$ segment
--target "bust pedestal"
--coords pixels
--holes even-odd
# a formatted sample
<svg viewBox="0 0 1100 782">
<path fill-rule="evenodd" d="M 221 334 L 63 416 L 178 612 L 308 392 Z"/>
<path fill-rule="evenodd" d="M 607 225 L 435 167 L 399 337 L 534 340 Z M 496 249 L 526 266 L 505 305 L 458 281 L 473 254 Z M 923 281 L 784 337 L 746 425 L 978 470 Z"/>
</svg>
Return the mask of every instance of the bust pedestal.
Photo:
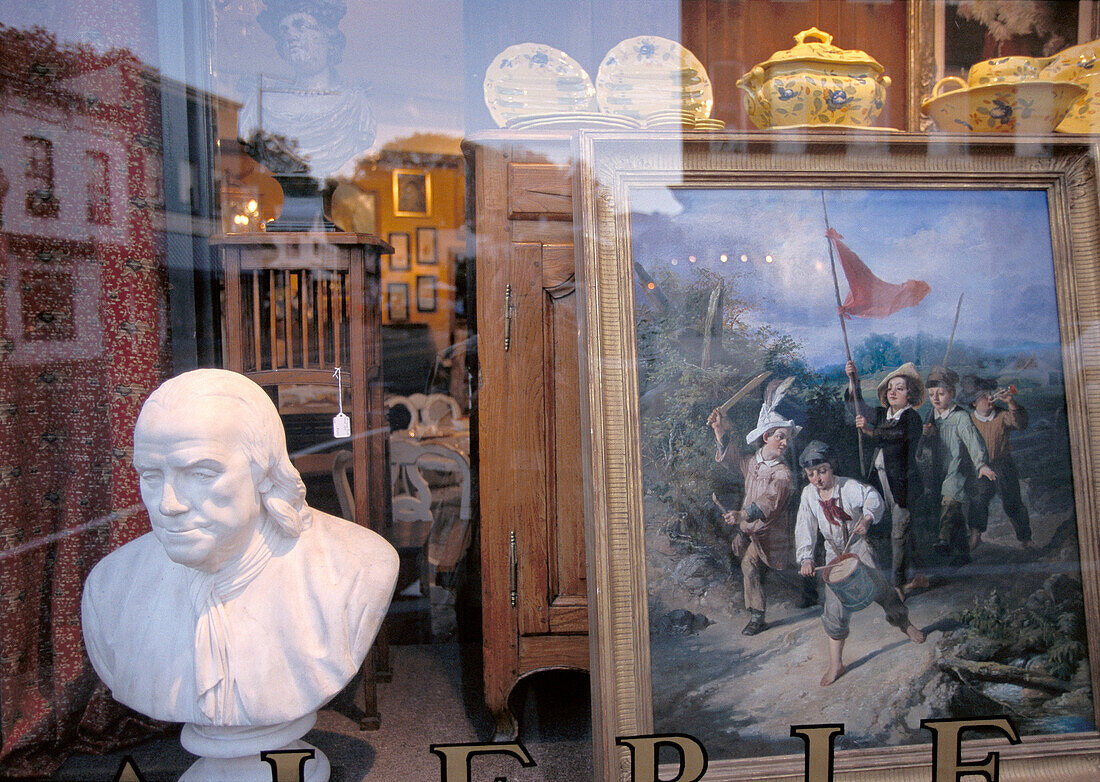
<svg viewBox="0 0 1100 782">
<path fill-rule="evenodd" d="M 252 726 L 234 727 L 202 726 L 186 723 L 181 733 L 181 744 L 188 751 L 201 757 L 180 777 L 180 782 L 269 782 L 273 779 L 272 766 L 260 758 L 260 753 L 274 748 L 285 750 L 314 750 L 314 757 L 305 762 L 302 782 L 325 782 L 329 779 L 331 767 L 327 758 L 321 751 L 309 744 L 299 740 L 316 722 L 316 711 L 290 722 L 269 726 Z"/>
</svg>

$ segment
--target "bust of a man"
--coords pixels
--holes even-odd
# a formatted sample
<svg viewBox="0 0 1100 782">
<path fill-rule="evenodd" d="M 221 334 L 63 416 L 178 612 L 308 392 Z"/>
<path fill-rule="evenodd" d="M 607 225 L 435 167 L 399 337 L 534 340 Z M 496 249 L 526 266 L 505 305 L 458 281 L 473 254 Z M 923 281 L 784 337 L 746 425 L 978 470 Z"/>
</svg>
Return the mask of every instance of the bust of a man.
<svg viewBox="0 0 1100 782">
<path fill-rule="evenodd" d="M 259 25 L 275 40 L 277 52 L 290 68 L 293 76 L 282 81 L 263 76 L 258 94 L 248 99 L 242 108 L 239 120 L 240 136 L 247 140 L 258 130 L 284 137 L 297 143 L 297 150 L 306 160 L 312 175 L 321 180 L 336 173 L 345 163 L 368 150 L 374 141 L 376 125 L 365 91 L 344 85 L 334 67 L 341 59 L 346 40 L 338 25 L 346 11 L 345 0 L 265 0 L 265 6 L 257 18 Z"/>
<path fill-rule="evenodd" d="M 185 723 L 183 746 L 198 755 L 226 758 L 280 748 L 300 738 L 313 725 L 316 710 L 341 690 L 359 669 L 384 617 L 397 579 L 397 552 L 375 532 L 308 507 L 303 482 L 289 459 L 279 413 L 265 392 L 242 374 L 202 368 L 166 381 L 145 401 L 135 426 L 133 459 L 153 531 L 107 555 L 88 575 L 82 601 L 83 631 L 91 662 L 118 701 L 154 718 Z"/>
</svg>

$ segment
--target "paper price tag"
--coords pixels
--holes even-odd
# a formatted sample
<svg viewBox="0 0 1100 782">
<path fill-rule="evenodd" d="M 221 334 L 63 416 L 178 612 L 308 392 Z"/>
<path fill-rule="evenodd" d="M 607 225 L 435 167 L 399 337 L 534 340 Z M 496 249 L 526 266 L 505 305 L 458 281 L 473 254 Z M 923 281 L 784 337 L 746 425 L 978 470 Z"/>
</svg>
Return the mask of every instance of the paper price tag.
<svg viewBox="0 0 1100 782">
<path fill-rule="evenodd" d="M 351 436 L 351 420 L 346 414 L 340 413 L 333 418 L 333 433 L 335 438 L 347 438 Z"/>
</svg>

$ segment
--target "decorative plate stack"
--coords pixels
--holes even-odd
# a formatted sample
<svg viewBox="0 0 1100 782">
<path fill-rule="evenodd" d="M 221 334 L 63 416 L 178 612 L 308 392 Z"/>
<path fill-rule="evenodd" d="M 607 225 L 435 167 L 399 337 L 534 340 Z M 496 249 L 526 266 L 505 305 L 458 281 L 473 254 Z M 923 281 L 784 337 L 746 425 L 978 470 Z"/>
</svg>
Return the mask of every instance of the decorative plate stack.
<svg viewBox="0 0 1100 782">
<path fill-rule="evenodd" d="M 630 118 L 605 114 L 593 111 L 552 114 L 539 114 L 526 117 L 518 117 L 508 121 L 504 126 L 509 129 L 519 130 L 532 129 L 562 129 L 595 128 L 618 129 L 637 129 L 641 127 L 641 123 Z"/>
<path fill-rule="evenodd" d="M 721 120 L 708 118 L 698 118 L 693 110 L 684 109 L 682 110 L 663 110 L 646 115 L 643 120 L 644 128 L 656 130 L 670 129 L 681 130 L 720 130 L 725 128 L 725 122 Z"/>
<path fill-rule="evenodd" d="M 586 71 L 566 53 L 544 44 L 526 43 L 510 46 L 494 58 L 487 71 L 484 83 L 485 102 L 498 126 L 516 130 L 545 129 L 571 130 L 581 128 L 636 129 L 643 127 L 658 129 L 721 130 L 726 123 L 709 118 L 713 105 L 713 90 L 705 69 L 695 56 L 676 42 L 655 36 L 641 36 L 623 41 L 608 52 L 600 66 L 595 87 Z"/>
<path fill-rule="evenodd" d="M 655 114 L 666 120 L 673 111 L 690 114 L 692 120 L 708 119 L 713 106 L 713 89 L 704 67 L 694 55 L 677 42 L 654 36 L 640 36 L 625 40 L 611 49 L 600 64 L 596 80 L 596 95 L 600 108 L 605 112 L 642 120 Z"/>
<path fill-rule="evenodd" d="M 594 88 L 587 72 L 574 60 L 562 51 L 542 44 L 524 43 L 506 48 L 489 65 L 483 85 L 485 101 L 493 118 L 499 126 L 506 127 L 512 122 L 542 118 L 554 119 L 579 114 L 597 114 Z"/>
</svg>

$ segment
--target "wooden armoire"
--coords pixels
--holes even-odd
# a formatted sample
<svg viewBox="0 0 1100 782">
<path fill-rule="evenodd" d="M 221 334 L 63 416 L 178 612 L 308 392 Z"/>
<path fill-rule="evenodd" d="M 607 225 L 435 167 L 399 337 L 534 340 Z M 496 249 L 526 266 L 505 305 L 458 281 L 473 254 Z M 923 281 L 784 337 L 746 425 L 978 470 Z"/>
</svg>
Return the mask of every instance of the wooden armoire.
<svg viewBox="0 0 1100 782">
<path fill-rule="evenodd" d="M 478 415 L 484 671 L 485 699 L 496 720 L 498 739 L 514 738 L 518 726 L 508 701 L 518 681 L 532 673 L 555 668 L 588 669 L 588 620 L 581 463 L 580 408 L 574 280 L 573 212 L 569 136 L 485 133 L 466 142 L 470 194 L 474 194 L 479 378 Z"/>
</svg>

